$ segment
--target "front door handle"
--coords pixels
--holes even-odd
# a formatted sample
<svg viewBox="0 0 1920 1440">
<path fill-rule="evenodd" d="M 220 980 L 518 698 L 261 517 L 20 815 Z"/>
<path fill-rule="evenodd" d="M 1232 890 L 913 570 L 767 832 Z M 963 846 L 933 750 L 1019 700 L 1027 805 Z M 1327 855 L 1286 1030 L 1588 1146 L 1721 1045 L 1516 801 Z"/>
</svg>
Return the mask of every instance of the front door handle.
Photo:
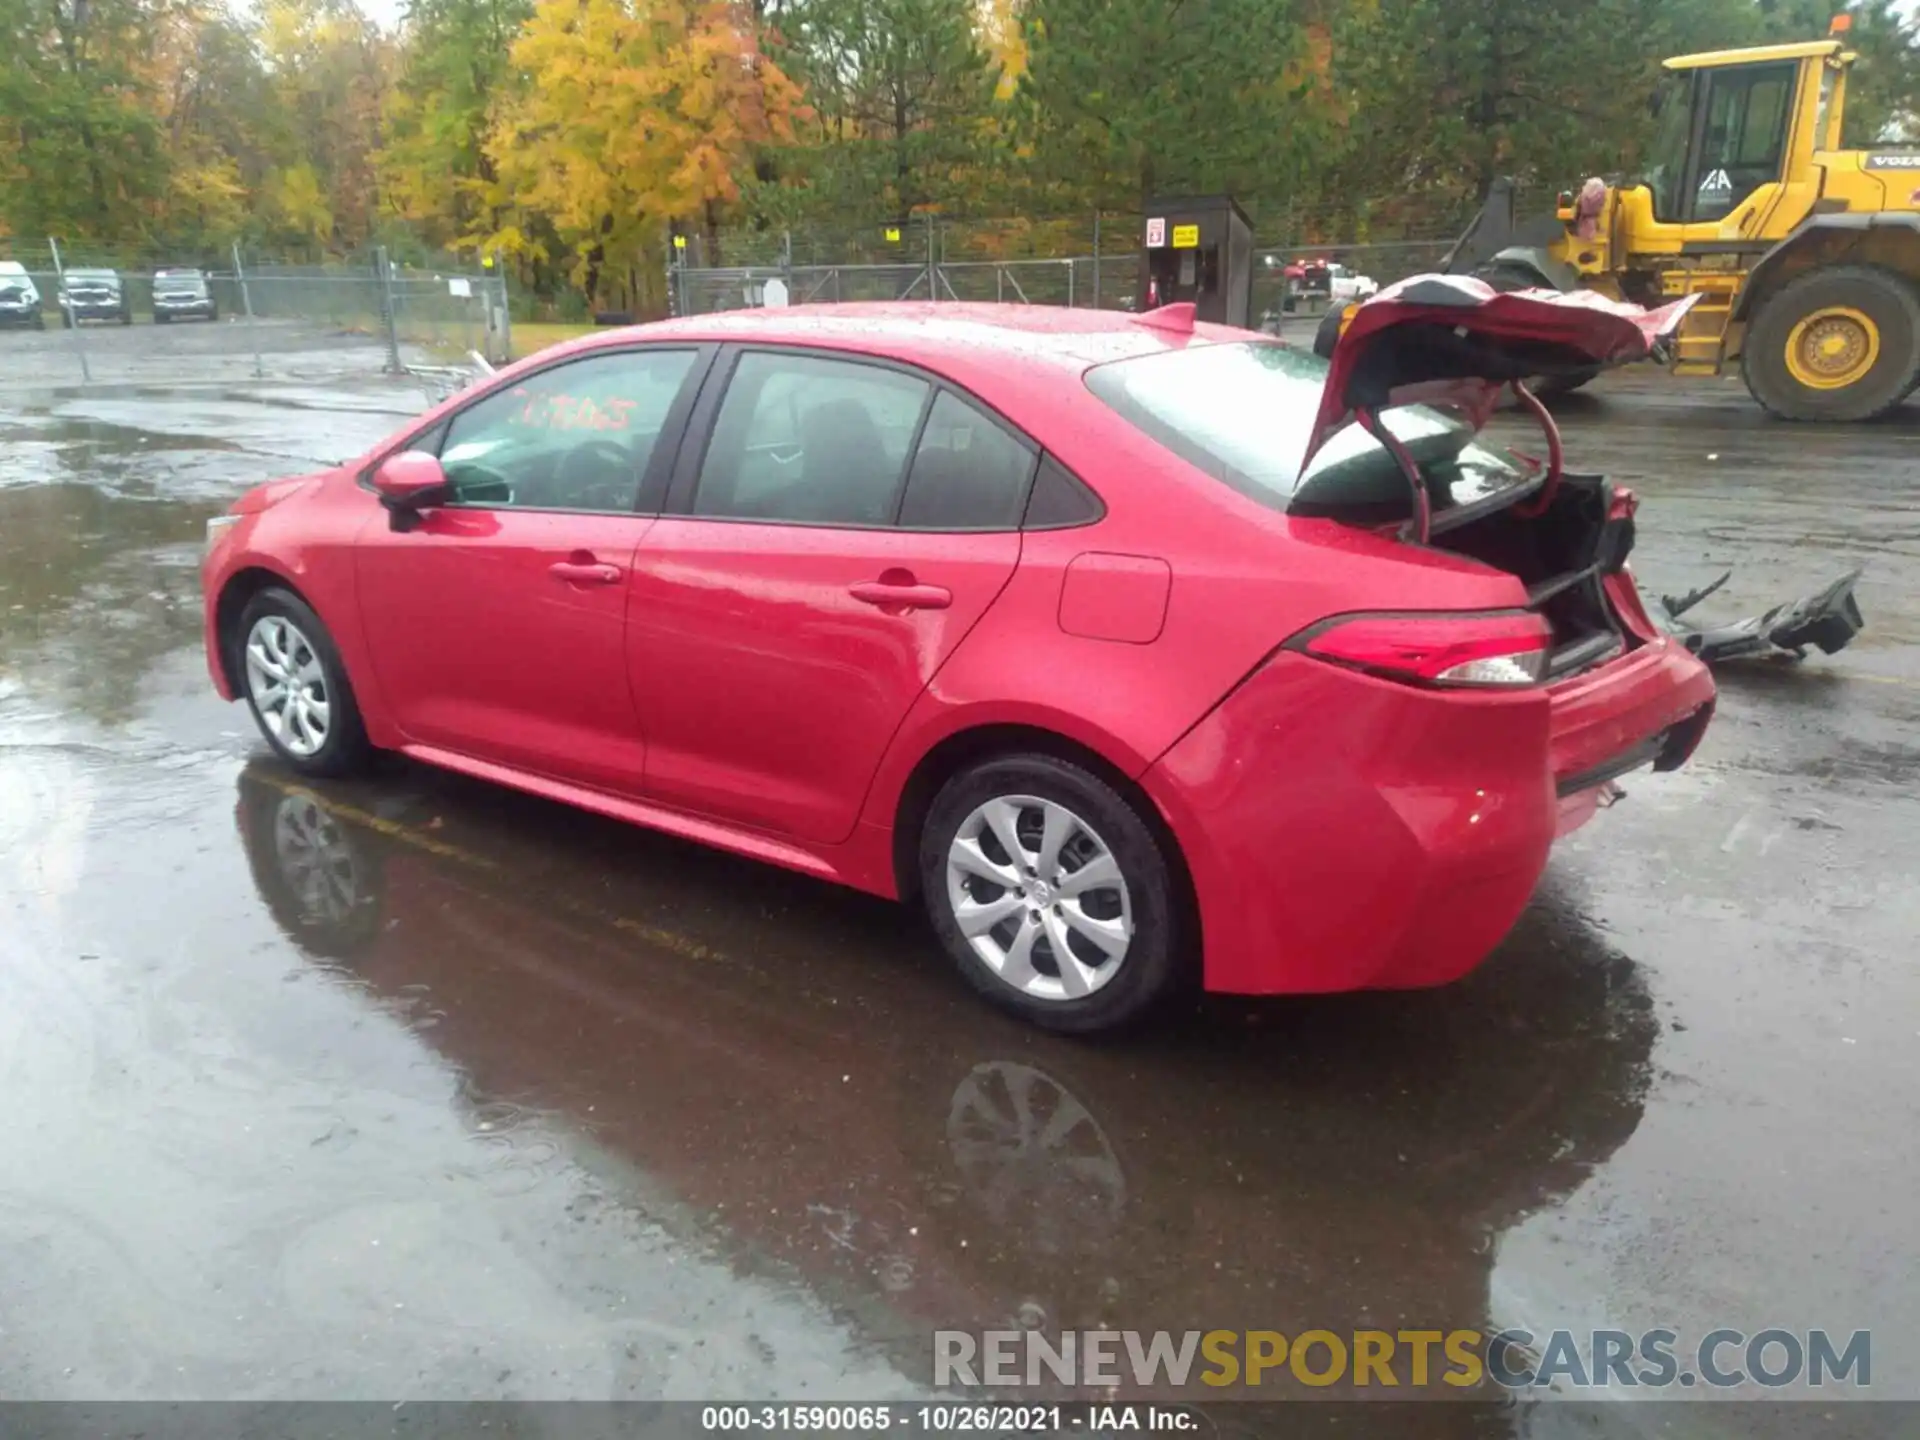
<svg viewBox="0 0 1920 1440">
<path fill-rule="evenodd" d="M 604 585 L 618 583 L 622 575 L 620 568 L 611 564 L 588 561 L 561 561 L 550 565 L 549 572 L 555 579 L 572 584 L 595 584 Z"/>
<path fill-rule="evenodd" d="M 849 587 L 849 594 L 860 602 L 882 608 L 903 610 L 922 609 L 935 610 L 948 608 L 952 601 L 952 593 L 944 587 L 910 582 L 891 582 L 883 580 L 855 583 Z"/>
</svg>

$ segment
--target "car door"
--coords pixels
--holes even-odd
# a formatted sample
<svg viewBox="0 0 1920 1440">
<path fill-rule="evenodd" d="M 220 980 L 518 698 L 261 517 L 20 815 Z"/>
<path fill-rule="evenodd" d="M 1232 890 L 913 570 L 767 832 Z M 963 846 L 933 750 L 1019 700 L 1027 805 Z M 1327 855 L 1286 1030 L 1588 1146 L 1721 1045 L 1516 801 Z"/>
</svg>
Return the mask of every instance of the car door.
<svg viewBox="0 0 1920 1440">
<path fill-rule="evenodd" d="M 629 664 L 649 738 L 646 789 L 649 799 L 693 813 L 829 844 L 847 838 L 888 741 L 939 667 L 998 596 L 1019 561 L 1019 524 L 1037 457 L 1031 444 L 979 405 L 917 372 L 847 357 L 792 350 L 748 349 L 729 356 L 725 390 L 703 398 L 676 475 L 669 511 L 640 543 L 630 605 Z"/>
<path fill-rule="evenodd" d="M 592 354 L 526 376 L 459 411 L 424 447 L 436 450 L 449 479 L 448 501 L 426 510 L 413 527 L 396 530 L 382 513 L 357 538 L 356 573 L 366 639 L 383 697 L 408 741 L 615 791 L 638 793 L 645 768 L 642 732 L 625 669 L 625 629 L 633 556 L 664 495 L 672 445 L 707 355 L 695 348 L 648 347 Z"/>
</svg>

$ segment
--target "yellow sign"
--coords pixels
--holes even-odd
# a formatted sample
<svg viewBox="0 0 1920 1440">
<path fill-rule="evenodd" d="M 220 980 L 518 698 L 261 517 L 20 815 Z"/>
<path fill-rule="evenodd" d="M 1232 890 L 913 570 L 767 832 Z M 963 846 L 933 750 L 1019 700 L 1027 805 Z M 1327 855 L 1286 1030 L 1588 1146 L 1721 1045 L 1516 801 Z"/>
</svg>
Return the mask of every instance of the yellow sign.
<svg viewBox="0 0 1920 1440">
<path fill-rule="evenodd" d="M 673 236 L 673 246 L 676 251 L 684 251 L 687 246 L 687 237 L 683 235 L 677 234 Z"/>
<path fill-rule="evenodd" d="M 886 242 L 899 244 L 901 237 L 900 227 L 890 226 L 883 229 L 883 237 Z"/>
<path fill-rule="evenodd" d="M 1195 225 L 1176 225 L 1172 231 L 1172 247 L 1178 249 L 1199 248 L 1199 227 Z"/>
</svg>

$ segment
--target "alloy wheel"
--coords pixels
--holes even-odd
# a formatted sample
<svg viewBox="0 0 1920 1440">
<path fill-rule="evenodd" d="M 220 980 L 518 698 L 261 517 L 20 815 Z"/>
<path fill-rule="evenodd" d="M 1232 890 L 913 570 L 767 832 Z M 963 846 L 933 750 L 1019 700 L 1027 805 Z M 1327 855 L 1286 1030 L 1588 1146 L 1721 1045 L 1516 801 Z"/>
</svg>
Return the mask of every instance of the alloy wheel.
<svg viewBox="0 0 1920 1440">
<path fill-rule="evenodd" d="M 975 954 L 1004 984 L 1032 998 L 1058 1002 L 1079 1000 L 1109 985 L 1125 962 L 1134 934 L 1132 899 L 1118 862 L 1108 844 L 1084 819 L 1059 802 L 1027 794 L 992 798 L 969 812 L 949 845 L 946 868 L 947 896 L 954 922 Z"/>
<path fill-rule="evenodd" d="M 271 613 L 256 621 L 246 640 L 245 657 L 249 694 L 262 722 L 274 739 L 291 754 L 302 759 L 316 755 L 326 743 L 332 722 L 331 699 L 323 664 L 310 639 L 286 616 Z"/>
</svg>

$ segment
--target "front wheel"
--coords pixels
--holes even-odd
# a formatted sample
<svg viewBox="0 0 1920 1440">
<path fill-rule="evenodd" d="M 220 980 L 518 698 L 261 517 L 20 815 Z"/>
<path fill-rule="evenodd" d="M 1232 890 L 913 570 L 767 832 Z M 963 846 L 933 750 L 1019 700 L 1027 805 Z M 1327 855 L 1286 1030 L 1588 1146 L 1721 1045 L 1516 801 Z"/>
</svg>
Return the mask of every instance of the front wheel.
<svg viewBox="0 0 1920 1440">
<path fill-rule="evenodd" d="M 1743 339 L 1742 369 L 1753 398 L 1778 417 L 1797 421 L 1857 421 L 1871 419 L 1894 408 L 1920 384 L 1920 289 L 1893 271 L 1870 266 L 1838 266 L 1805 273 L 1762 302 Z"/>
<path fill-rule="evenodd" d="M 1044 1028 L 1071 1034 L 1110 1030 L 1140 1019 L 1180 988 L 1188 972 L 1182 912 L 1172 863 L 1154 829 L 1130 801 L 1088 771 L 1051 755 L 1023 754 L 979 763 L 948 780 L 931 807 L 920 838 L 919 869 L 923 898 L 935 930 L 965 979 L 991 1002 Z"/>
<path fill-rule="evenodd" d="M 302 774 L 321 776 L 346 775 L 363 768 L 372 753 L 348 677 L 331 637 L 315 612 L 294 592 L 276 587 L 264 590 L 247 604 L 238 622 L 234 653 L 242 688 L 262 734 L 282 759 Z"/>
</svg>

